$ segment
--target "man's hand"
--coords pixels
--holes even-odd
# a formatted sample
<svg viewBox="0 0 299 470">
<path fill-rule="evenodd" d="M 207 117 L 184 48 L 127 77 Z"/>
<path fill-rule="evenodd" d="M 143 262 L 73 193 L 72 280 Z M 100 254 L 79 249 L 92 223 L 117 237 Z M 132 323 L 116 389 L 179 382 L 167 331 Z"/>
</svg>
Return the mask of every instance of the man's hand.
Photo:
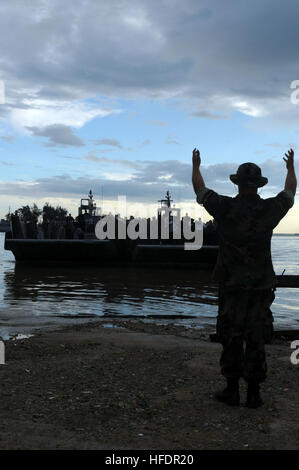
<svg viewBox="0 0 299 470">
<path fill-rule="evenodd" d="M 192 157 L 193 166 L 198 167 L 200 166 L 201 162 L 200 153 L 198 149 L 194 148 L 193 152 Z"/>
<path fill-rule="evenodd" d="M 289 170 L 294 169 L 294 153 L 293 149 L 291 149 L 287 152 L 289 153 L 285 153 L 286 158 L 283 157 L 283 159 L 286 163 L 286 168 Z"/>
<path fill-rule="evenodd" d="M 291 149 L 285 154 L 286 158 L 283 157 L 283 159 L 286 163 L 287 170 L 287 174 L 285 184 L 285 190 L 289 190 L 293 192 L 294 196 L 296 194 L 297 182 L 294 165 L 294 153 L 293 149 Z"/>
<path fill-rule="evenodd" d="M 205 188 L 205 184 L 199 168 L 201 163 L 200 153 L 198 149 L 194 148 L 192 156 L 193 165 L 192 174 L 192 181 L 195 194 L 197 195 L 199 190 Z"/>
</svg>

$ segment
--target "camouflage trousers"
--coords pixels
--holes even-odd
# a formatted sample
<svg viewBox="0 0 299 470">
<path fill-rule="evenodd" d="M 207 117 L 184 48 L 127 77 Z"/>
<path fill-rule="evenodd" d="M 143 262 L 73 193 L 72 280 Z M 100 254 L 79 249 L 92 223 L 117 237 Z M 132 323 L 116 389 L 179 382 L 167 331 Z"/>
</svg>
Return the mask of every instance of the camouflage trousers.
<svg viewBox="0 0 299 470">
<path fill-rule="evenodd" d="M 216 331 L 223 348 L 220 360 L 221 373 L 227 378 L 238 378 L 242 377 L 248 382 L 262 382 L 266 379 L 267 369 L 265 350 L 265 344 L 271 341 L 273 334 L 273 318 L 270 307 L 275 297 L 273 288 L 265 289 L 250 289 L 246 290 L 221 287 L 219 289 L 219 309 L 218 313 Z"/>
</svg>

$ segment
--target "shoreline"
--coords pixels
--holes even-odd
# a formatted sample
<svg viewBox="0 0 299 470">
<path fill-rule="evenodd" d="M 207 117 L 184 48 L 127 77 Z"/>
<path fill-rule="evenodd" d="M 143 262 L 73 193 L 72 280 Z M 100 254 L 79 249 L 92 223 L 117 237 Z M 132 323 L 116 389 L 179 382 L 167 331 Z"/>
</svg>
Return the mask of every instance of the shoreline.
<svg viewBox="0 0 299 470">
<path fill-rule="evenodd" d="M 20 326 L 17 332 L 10 332 L 0 335 L 0 341 L 13 341 L 21 339 L 27 339 L 34 336 L 49 332 L 53 333 L 62 329 L 70 329 L 88 325 L 100 326 L 104 328 L 114 327 L 118 325 L 123 325 L 128 322 L 131 324 L 142 324 L 154 327 L 161 327 L 181 329 L 188 331 L 202 332 L 204 337 L 212 342 L 218 342 L 217 335 L 215 334 L 216 318 L 214 324 L 200 324 L 200 317 L 184 315 L 180 316 L 176 315 L 143 315 L 135 315 L 117 316 L 117 315 L 97 317 L 86 317 L 78 315 L 79 316 L 72 316 L 71 320 L 66 317 L 60 317 L 59 323 L 36 325 L 28 325 Z M 299 328 L 294 327 L 287 325 L 283 328 L 274 322 L 274 339 L 293 340 L 299 339 Z M 8 330 L 13 328 L 6 326 Z"/>
<path fill-rule="evenodd" d="M 210 330 L 186 328 L 182 326 L 164 325 L 129 319 L 105 319 L 106 326 L 100 321 L 60 327 L 53 330 L 37 331 L 28 339 L 10 340 L 6 342 L 6 364 L 0 367 L 1 390 L 0 431 L 0 449 L 211 449 L 299 449 L 298 420 L 298 367 L 290 362 L 291 349 L 289 340 L 276 338 L 272 345 L 267 345 L 268 379 L 261 387 L 265 405 L 258 410 L 250 410 L 243 406 L 245 398 L 245 383 L 241 381 L 241 407 L 231 408 L 213 400 L 213 393 L 225 384 L 218 367 L 221 345 L 209 341 Z"/>
</svg>

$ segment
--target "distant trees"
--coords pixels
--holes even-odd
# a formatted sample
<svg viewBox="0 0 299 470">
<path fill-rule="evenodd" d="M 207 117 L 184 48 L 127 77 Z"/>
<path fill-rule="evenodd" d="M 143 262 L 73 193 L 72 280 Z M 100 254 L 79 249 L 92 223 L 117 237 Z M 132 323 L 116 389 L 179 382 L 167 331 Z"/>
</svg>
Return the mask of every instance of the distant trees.
<svg viewBox="0 0 299 470">
<path fill-rule="evenodd" d="M 23 206 L 15 211 L 15 215 L 16 215 L 23 219 L 24 221 L 29 222 L 37 222 L 40 215 L 41 215 L 42 211 L 38 208 L 36 204 L 35 203 L 30 207 L 29 205 Z"/>
<path fill-rule="evenodd" d="M 45 203 L 42 209 L 39 209 L 35 203 L 30 207 L 29 205 L 23 206 L 16 210 L 14 214 L 22 219 L 26 222 L 38 222 L 39 217 L 42 215 L 43 221 L 49 222 L 53 220 L 64 220 L 68 213 L 67 209 L 60 206 L 55 207 L 50 205 L 49 203 Z M 7 214 L 5 219 L 9 220 L 9 214 Z"/>
<path fill-rule="evenodd" d="M 42 212 L 43 220 L 46 221 L 50 221 L 55 219 L 62 220 L 66 217 L 68 213 L 67 209 L 60 207 L 62 206 L 57 206 L 56 208 L 52 206 L 48 203 L 46 203 L 43 207 Z"/>
</svg>

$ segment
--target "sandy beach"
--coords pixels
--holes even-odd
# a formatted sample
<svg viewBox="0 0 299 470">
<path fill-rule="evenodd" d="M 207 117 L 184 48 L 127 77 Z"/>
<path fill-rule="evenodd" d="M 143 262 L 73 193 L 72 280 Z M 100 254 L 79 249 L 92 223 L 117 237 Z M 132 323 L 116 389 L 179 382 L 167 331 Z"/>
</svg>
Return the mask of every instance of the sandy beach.
<svg viewBox="0 0 299 470">
<path fill-rule="evenodd" d="M 37 332 L 30 339 L 6 341 L 6 364 L 0 366 L 1 389 L 0 430 L 0 449 L 210 449 L 299 449 L 298 408 L 299 365 L 292 365 L 290 361 L 290 341 L 276 338 L 272 344 L 267 346 L 269 377 L 262 387 L 264 406 L 256 411 L 245 408 L 245 383 L 241 382 L 242 407 L 231 408 L 213 400 L 213 392 L 225 385 L 218 366 L 221 345 L 209 341 L 209 331 L 195 330 L 181 326 L 158 325 L 137 320 L 123 319 L 61 328 L 54 331 Z"/>
</svg>

